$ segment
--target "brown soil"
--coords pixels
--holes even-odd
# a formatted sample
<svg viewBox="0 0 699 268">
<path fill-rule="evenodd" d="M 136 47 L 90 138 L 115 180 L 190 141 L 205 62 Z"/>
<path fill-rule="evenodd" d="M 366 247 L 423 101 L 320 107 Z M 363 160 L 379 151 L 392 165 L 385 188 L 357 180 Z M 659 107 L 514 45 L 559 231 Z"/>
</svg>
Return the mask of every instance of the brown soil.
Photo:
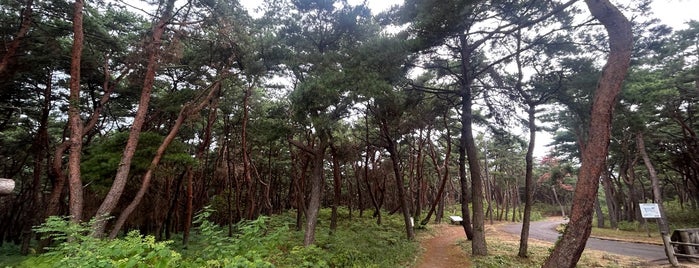
<svg viewBox="0 0 699 268">
<path fill-rule="evenodd" d="M 436 233 L 431 237 L 425 237 L 421 239 L 421 245 L 424 250 L 415 267 L 420 268 L 458 267 L 471 267 L 471 261 L 469 256 L 460 247 L 459 242 L 466 239 L 463 228 L 459 225 L 451 225 L 441 224 L 434 227 Z"/>
</svg>

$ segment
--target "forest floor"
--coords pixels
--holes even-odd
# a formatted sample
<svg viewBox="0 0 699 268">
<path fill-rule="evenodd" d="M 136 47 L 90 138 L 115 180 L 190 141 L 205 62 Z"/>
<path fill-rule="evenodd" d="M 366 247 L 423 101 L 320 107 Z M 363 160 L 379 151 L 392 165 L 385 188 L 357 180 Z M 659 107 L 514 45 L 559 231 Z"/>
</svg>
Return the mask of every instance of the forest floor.
<svg viewBox="0 0 699 268">
<path fill-rule="evenodd" d="M 422 249 L 421 255 L 418 258 L 414 267 L 419 268 L 460 267 L 472 267 L 473 263 L 469 252 L 464 251 L 462 244 L 467 242 L 462 226 L 442 223 L 444 224 L 432 225 L 431 230 L 422 234 L 419 238 Z M 643 261 L 639 262 L 638 258 L 627 256 L 611 254 L 605 250 L 601 251 L 588 249 L 584 255 L 586 260 L 581 260 L 583 263 L 578 263 L 583 267 L 588 265 L 592 266 L 605 267 L 609 266 L 616 267 L 670 267 L 666 260 L 662 262 L 652 261 Z M 489 241 L 495 241 L 507 243 L 515 245 L 519 243 L 519 236 L 504 231 L 503 227 L 509 223 L 497 223 L 493 225 L 486 224 L 486 233 Z M 547 248 L 554 244 L 547 241 L 535 240 L 530 240 L 530 244 L 536 247 L 540 247 Z M 698 268 L 699 264 L 688 262 L 682 262 L 681 267 L 687 267 Z M 549 251 L 545 250 L 536 254 L 543 255 L 537 257 L 542 258 Z M 516 248 L 514 252 L 508 252 L 507 254 L 516 255 Z M 548 221 L 555 221 L 558 219 L 548 219 Z"/>
</svg>

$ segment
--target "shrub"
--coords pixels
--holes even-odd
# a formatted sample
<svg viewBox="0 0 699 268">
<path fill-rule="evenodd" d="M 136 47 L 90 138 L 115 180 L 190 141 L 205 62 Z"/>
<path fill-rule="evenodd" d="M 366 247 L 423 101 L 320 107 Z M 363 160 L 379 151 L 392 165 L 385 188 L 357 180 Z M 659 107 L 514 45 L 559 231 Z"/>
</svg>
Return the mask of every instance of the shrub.
<svg viewBox="0 0 699 268">
<path fill-rule="evenodd" d="M 93 237 L 90 226 L 94 222 L 78 224 L 71 222 L 66 218 L 52 216 L 44 223 L 35 229 L 39 233 L 49 237 L 58 243 L 57 247 L 50 248 L 48 252 L 36 258 L 31 258 L 21 264 L 31 267 L 41 266 L 46 267 L 168 267 L 178 262 L 181 258 L 180 254 L 168 248 L 171 241 L 156 242 L 154 236 L 143 236 L 137 231 L 130 231 L 126 237 L 120 239 L 104 240 Z"/>
</svg>

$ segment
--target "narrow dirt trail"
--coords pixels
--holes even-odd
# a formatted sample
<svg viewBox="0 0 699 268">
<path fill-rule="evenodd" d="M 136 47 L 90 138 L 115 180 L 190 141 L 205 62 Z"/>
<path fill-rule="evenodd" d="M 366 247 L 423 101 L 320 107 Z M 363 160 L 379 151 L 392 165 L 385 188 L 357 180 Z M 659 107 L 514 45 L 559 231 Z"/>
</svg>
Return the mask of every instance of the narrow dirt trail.
<svg viewBox="0 0 699 268">
<path fill-rule="evenodd" d="M 416 268 L 429 268 L 452 267 L 471 267 L 471 261 L 469 256 L 463 251 L 457 243 L 460 239 L 465 239 L 465 235 L 462 227 L 458 225 L 448 225 L 444 224 L 437 227 L 439 229 L 437 234 L 433 237 L 427 238 L 420 243 L 425 250 L 422 254 L 417 263 Z"/>
</svg>

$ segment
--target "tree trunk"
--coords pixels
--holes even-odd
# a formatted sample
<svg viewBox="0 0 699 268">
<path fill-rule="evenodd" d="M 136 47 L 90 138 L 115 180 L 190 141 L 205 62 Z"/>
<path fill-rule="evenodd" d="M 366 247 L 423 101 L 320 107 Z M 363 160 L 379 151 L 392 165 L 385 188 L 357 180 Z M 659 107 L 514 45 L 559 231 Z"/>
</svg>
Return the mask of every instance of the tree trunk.
<svg viewBox="0 0 699 268">
<path fill-rule="evenodd" d="M 41 182 L 43 165 L 49 163 L 44 163 L 46 152 L 49 146 L 49 136 L 48 132 L 49 118 L 51 107 L 51 93 L 52 89 L 51 82 L 52 75 L 48 75 L 47 83 L 43 93 L 43 102 L 40 123 L 34 141 L 30 150 L 33 152 L 34 164 L 32 172 L 32 178 L 31 190 L 29 194 L 31 197 L 29 207 L 30 215 L 28 218 L 28 223 L 23 227 L 22 234 L 21 255 L 28 255 L 33 231 L 32 228 L 42 222 L 44 214 L 39 213 L 35 213 L 41 210 L 42 203 Z M 2 182 L 4 179 L 0 179 L 0 195 L 3 195 Z"/>
<path fill-rule="evenodd" d="M 359 168 L 355 168 L 354 177 L 355 177 L 355 181 L 357 196 L 358 200 L 357 201 L 357 207 L 359 210 L 359 217 L 363 217 L 364 207 L 364 203 L 361 185 L 360 180 L 360 175 Z"/>
<path fill-rule="evenodd" d="M 426 225 L 429 221 L 436 208 L 439 204 L 443 204 L 443 192 L 450 175 L 449 170 L 449 166 L 451 151 L 451 134 L 448 126 L 447 119 L 445 116 L 444 121 L 446 132 L 446 142 L 447 146 L 444 155 L 446 156 L 442 165 L 442 179 L 438 189 L 438 191 L 434 201 L 426 217 L 421 221 L 421 225 Z M 436 154 L 432 145 L 431 148 L 431 156 L 433 160 L 433 163 L 437 169 L 437 174 L 440 175 L 439 169 L 437 167 Z"/>
<path fill-rule="evenodd" d="M 324 161 L 326 150 L 329 145 L 328 141 L 328 137 L 321 134 L 320 141 L 317 148 L 314 151 L 312 155 L 312 160 L 311 189 L 306 216 L 306 228 L 304 236 L 304 246 L 311 246 L 315 241 L 315 228 L 317 223 L 321 200 L 324 180 Z"/>
<path fill-rule="evenodd" d="M 167 215 L 165 221 L 165 240 L 171 240 L 171 233 L 174 228 L 172 227 L 178 225 L 173 223 L 174 219 L 174 215 L 177 210 L 178 204 L 178 198 L 180 194 L 180 189 L 185 176 L 186 172 L 179 175 L 175 184 L 173 197 L 168 209 Z"/>
<path fill-rule="evenodd" d="M 610 51 L 608 61 L 599 79 L 592 104 L 587 142 L 581 145 L 582 153 L 582 162 L 574 195 L 570 220 L 566 230 L 551 254 L 542 267 L 575 267 L 585 247 L 587 239 L 590 235 L 594 203 L 601 173 L 603 171 L 608 150 L 612 116 L 617 95 L 620 91 L 628 70 L 633 46 L 632 25 L 616 7 L 607 0 L 586 0 L 586 4 L 594 17 L 604 25 L 609 35 Z"/>
<path fill-rule="evenodd" d="M 160 161 L 164 155 L 165 151 L 176 137 L 182 125 L 187 118 L 197 113 L 207 105 L 220 89 L 220 81 L 217 81 L 209 88 L 209 92 L 205 98 L 201 100 L 198 104 L 192 103 L 185 104 L 181 109 L 175 123 L 166 137 L 157 150 L 155 155 L 150 164 L 146 173 L 143 177 L 141 186 L 131 203 L 123 210 L 115 223 L 113 228 L 109 236 L 111 240 L 115 238 L 130 215 L 136 208 L 139 205 L 150 185 L 151 179 Z"/>
<path fill-rule="evenodd" d="M 49 176 L 53 182 L 53 186 L 49 196 L 46 208 L 45 219 L 46 217 L 58 214 L 61 201 L 61 196 L 63 196 L 66 180 L 66 176 L 63 171 L 63 157 L 65 153 L 69 148 L 71 140 L 65 141 L 56 146 L 50 170 L 49 171 Z M 124 70 L 119 77 L 115 79 L 115 82 L 110 85 L 110 72 L 108 68 L 109 59 L 105 60 L 105 61 L 104 75 L 105 79 L 103 87 L 105 92 L 99 102 L 99 105 L 95 109 L 87 122 L 83 127 L 82 136 L 85 136 L 98 122 L 102 111 L 107 102 L 108 102 L 115 87 L 125 76 L 131 72 Z"/>
<path fill-rule="evenodd" d="M 186 174 L 187 178 L 187 190 L 186 192 L 187 196 L 185 208 L 185 214 L 183 236 L 183 246 L 185 249 L 188 247 L 190 235 L 193 216 L 193 204 L 194 188 L 193 181 L 194 173 L 192 170 L 191 166 L 187 168 Z"/>
<path fill-rule="evenodd" d="M 595 203 L 594 207 L 595 211 L 595 213 L 597 216 L 597 227 L 600 228 L 604 228 L 605 224 L 604 214 L 603 213 L 600 202 L 599 203 L 599 198 L 598 198 Z"/>
<path fill-rule="evenodd" d="M 256 206 L 255 201 L 255 196 L 254 192 L 257 187 L 252 178 L 251 163 L 249 155 L 249 146 L 247 140 L 247 126 L 249 122 L 249 104 L 252 91 L 252 87 L 250 86 L 244 90 L 243 109 L 243 116 L 241 130 L 241 153 L 243 168 L 243 178 L 248 191 L 247 192 L 247 208 L 248 210 L 246 214 L 247 219 L 252 220 L 254 217 Z"/>
<path fill-rule="evenodd" d="M 127 142 L 115 176 L 113 184 L 102 203 L 95 214 L 96 220 L 92 227 L 93 233 L 97 238 L 104 234 L 107 222 L 106 220 L 116 206 L 122 195 L 123 191 L 128 179 L 131 165 L 138 143 L 139 136 L 147 114 L 156 73 L 162 37 L 165 31 L 166 26 L 172 15 L 175 0 L 168 0 L 165 5 L 164 12 L 153 28 L 152 39 L 148 47 L 148 56 L 143 85 L 137 111 L 132 124 Z"/>
<path fill-rule="evenodd" d="M 647 153 L 642 132 L 638 132 L 636 136 L 636 141 L 639 153 L 641 156 L 648 171 L 651 182 L 651 186 L 653 194 L 653 200 L 658 206 L 660 213 L 660 218 L 657 219 L 659 228 L 664 241 L 669 239 L 669 227 L 664 209 L 663 202 L 662 193 L 656 171 Z M 676 258 L 672 250 L 672 246 L 665 243 L 665 249 L 666 255 L 674 267 L 676 263 Z"/>
<path fill-rule="evenodd" d="M 406 235 L 408 240 L 413 240 L 415 236 L 413 229 L 407 196 L 404 192 L 404 185 L 402 173 L 400 169 L 400 164 L 396 144 L 391 135 L 388 128 L 388 124 L 385 119 L 381 118 L 381 128 L 386 144 L 386 149 L 388 150 L 392 165 L 394 176 L 396 183 L 396 188 L 403 216 L 404 216 L 404 222 L 406 230 Z"/>
<path fill-rule="evenodd" d="M 462 98 L 462 125 L 460 133 L 459 146 L 459 173 L 461 193 L 461 199 L 462 225 L 468 240 L 474 240 L 474 234 L 469 209 L 469 193 L 468 182 L 466 172 L 466 154 L 468 142 L 467 135 L 466 118 L 467 114 L 463 112 L 472 107 L 467 107 L 466 98 L 467 90 L 467 85 L 463 85 L 461 90 Z M 466 37 L 462 35 L 460 36 L 461 50 L 461 64 L 463 79 L 465 81 L 468 77 L 468 62 L 470 58 L 470 54 L 466 47 Z M 464 81 L 463 83 L 468 83 Z"/>
<path fill-rule="evenodd" d="M 529 105 L 528 114 L 529 142 L 525 159 L 525 190 L 524 188 L 525 196 L 524 195 L 525 202 L 524 211 L 518 256 L 524 258 L 528 257 L 528 242 L 531 217 L 531 213 L 533 201 L 534 188 L 533 171 L 533 152 L 535 147 L 536 129 L 535 115 L 536 111 L 536 105 L 531 104 Z"/>
<path fill-rule="evenodd" d="M 461 144 L 465 147 L 471 178 L 471 194 L 473 214 L 472 239 L 472 254 L 475 256 L 487 256 L 487 247 L 485 237 L 485 222 L 483 204 L 483 180 L 481 176 L 481 169 L 478 157 L 478 151 L 476 147 L 472 129 L 473 119 L 472 108 L 473 102 L 469 74 L 470 49 L 467 44 L 465 35 L 460 35 L 461 53 L 461 70 L 463 82 L 461 86 L 462 108 L 462 119 Z"/>
<path fill-rule="evenodd" d="M 648 175 L 650 178 L 650 186 L 653 193 L 653 202 L 657 204 L 660 211 L 660 218 L 658 218 L 658 225 L 661 234 L 666 235 L 670 233 L 670 228 L 667 222 L 667 218 L 665 215 L 665 209 L 663 205 L 663 199 L 662 192 L 660 189 L 660 181 L 658 178 L 658 174 L 655 170 L 655 168 L 650 160 L 646 151 L 646 146 L 643 140 L 643 133 L 639 132 L 636 136 L 636 145 L 638 148 L 638 152 L 643 160 L 643 162 L 648 170 Z"/>
<path fill-rule="evenodd" d="M 76 0 L 74 6 L 73 26 L 74 40 L 71 55 L 71 68 L 69 108 L 70 142 L 70 150 L 68 164 L 69 173 L 68 177 L 70 196 L 70 214 L 72 222 L 81 222 L 83 210 L 83 187 L 81 179 L 80 165 L 82 152 L 83 125 L 80 115 L 80 90 L 81 68 L 81 60 L 84 36 L 83 29 L 83 8 L 84 4 L 83 0 Z"/>
<path fill-rule="evenodd" d="M 342 180 L 340 168 L 341 168 L 340 163 L 338 158 L 338 154 L 337 149 L 334 144 L 330 144 L 332 161 L 333 175 L 333 203 L 332 207 L 330 228 L 331 232 L 334 232 L 337 226 L 338 211 L 337 210 L 340 205 L 340 203 L 342 192 Z"/>
<path fill-rule="evenodd" d="M 369 139 L 370 141 L 369 132 L 368 114 L 365 113 L 365 133 L 366 149 L 364 163 L 364 178 L 367 188 L 367 192 L 369 193 L 370 199 L 375 209 L 374 215 L 377 219 L 377 224 L 381 225 L 382 221 L 380 207 L 381 209 L 381 203 L 379 203 L 369 181 L 369 169 L 370 151 L 371 153 Z"/>
<path fill-rule="evenodd" d="M 608 212 L 610 220 L 610 226 L 613 230 L 618 228 L 618 211 L 617 209 L 618 207 L 615 201 L 612 183 L 610 182 L 611 178 L 607 170 L 604 170 L 602 174 L 602 181 L 605 194 L 605 199 L 607 204 Z"/>
</svg>

